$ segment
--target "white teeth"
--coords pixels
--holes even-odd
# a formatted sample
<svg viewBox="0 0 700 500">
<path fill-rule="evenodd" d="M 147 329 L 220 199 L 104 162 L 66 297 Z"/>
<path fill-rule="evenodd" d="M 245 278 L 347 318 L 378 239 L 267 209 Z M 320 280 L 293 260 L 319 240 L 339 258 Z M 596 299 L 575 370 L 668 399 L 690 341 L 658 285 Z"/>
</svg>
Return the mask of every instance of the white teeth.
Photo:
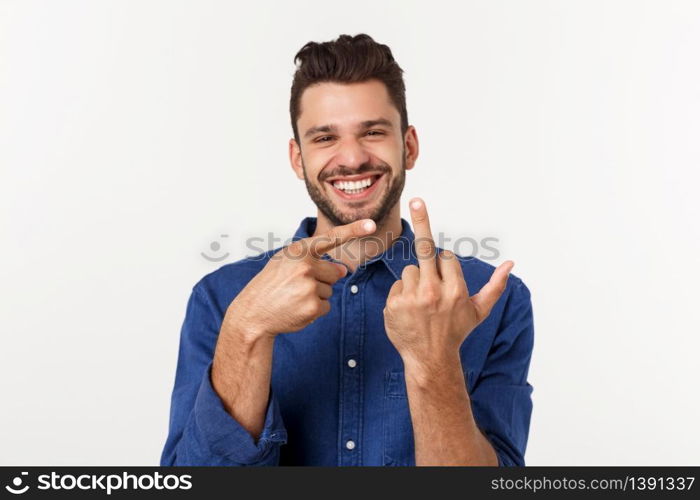
<svg viewBox="0 0 700 500">
<path fill-rule="evenodd" d="M 354 194 L 358 193 L 362 191 L 373 183 L 374 179 L 375 178 L 371 177 L 358 181 L 336 181 L 333 183 L 334 187 L 342 190 L 349 194 Z"/>
</svg>

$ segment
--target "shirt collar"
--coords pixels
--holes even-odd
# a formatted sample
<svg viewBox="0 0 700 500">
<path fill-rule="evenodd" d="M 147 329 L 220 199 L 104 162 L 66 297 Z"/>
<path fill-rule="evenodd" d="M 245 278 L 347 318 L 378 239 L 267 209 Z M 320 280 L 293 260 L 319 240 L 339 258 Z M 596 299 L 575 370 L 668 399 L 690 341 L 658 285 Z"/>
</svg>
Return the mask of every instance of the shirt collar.
<svg viewBox="0 0 700 500">
<path fill-rule="evenodd" d="M 362 267 L 366 267 L 375 262 L 381 260 L 396 279 L 400 279 L 402 273 L 405 266 L 412 264 L 417 265 L 418 263 L 414 246 L 415 235 L 406 219 L 401 218 L 402 232 L 400 236 L 395 240 L 391 246 L 382 253 L 365 262 Z M 317 217 L 306 217 L 301 222 L 291 241 L 296 241 L 310 236 L 314 233 L 317 222 Z M 329 260 L 334 260 L 325 253 L 322 258 Z"/>
</svg>

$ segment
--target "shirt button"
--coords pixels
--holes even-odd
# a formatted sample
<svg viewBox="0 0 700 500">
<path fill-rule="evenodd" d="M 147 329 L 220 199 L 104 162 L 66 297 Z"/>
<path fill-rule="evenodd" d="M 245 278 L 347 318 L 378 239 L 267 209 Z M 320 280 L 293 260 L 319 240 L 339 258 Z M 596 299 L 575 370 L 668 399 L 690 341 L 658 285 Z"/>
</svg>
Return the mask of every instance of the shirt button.
<svg viewBox="0 0 700 500">
<path fill-rule="evenodd" d="M 355 448 L 355 442 L 352 440 L 348 440 L 346 443 L 346 448 L 349 450 L 351 450 Z"/>
<path fill-rule="evenodd" d="M 358 286 L 353 284 L 350 288 L 350 290 L 352 294 L 356 294 L 357 293 L 359 289 Z"/>
<path fill-rule="evenodd" d="M 349 359 L 347 362 L 348 366 L 351 368 L 353 368 L 357 366 L 357 363 L 355 359 Z"/>
</svg>

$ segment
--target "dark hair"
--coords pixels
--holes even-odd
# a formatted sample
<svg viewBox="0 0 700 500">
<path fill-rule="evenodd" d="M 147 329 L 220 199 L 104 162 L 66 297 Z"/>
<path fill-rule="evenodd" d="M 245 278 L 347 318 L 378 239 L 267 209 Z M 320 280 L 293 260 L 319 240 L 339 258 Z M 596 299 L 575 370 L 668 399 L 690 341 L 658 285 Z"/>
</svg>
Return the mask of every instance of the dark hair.
<svg viewBox="0 0 700 500">
<path fill-rule="evenodd" d="M 376 79 L 384 83 L 391 100 L 400 114 L 402 136 L 407 131 L 408 123 L 403 76 L 403 71 L 394 59 L 390 48 L 386 45 L 377 43 L 368 34 L 359 34 L 355 36 L 341 35 L 334 41 L 318 43 L 309 42 L 301 48 L 294 58 L 294 62 L 297 67 L 291 89 L 290 112 L 295 141 L 300 142 L 296 121 L 300 113 L 300 101 L 304 90 L 311 85 L 322 82 L 353 83 Z"/>
</svg>

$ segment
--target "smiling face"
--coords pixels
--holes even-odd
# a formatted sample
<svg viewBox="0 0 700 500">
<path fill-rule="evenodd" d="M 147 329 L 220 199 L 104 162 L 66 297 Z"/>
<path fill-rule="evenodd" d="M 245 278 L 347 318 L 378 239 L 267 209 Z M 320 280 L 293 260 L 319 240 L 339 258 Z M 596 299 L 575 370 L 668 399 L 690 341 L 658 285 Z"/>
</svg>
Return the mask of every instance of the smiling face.
<svg viewBox="0 0 700 500">
<path fill-rule="evenodd" d="M 405 171 L 413 167 L 417 152 L 417 141 L 414 128 L 410 125 L 405 136 L 401 133 L 400 114 L 390 99 L 384 84 L 376 79 L 364 82 L 347 84 L 325 82 L 310 86 L 303 93 L 300 103 L 301 112 L 297 121 L 300 143 L 290 139 L 290 159 L 297 176 L 305 181 L 309 194 L 321 213 L 334 225 L 341 225 L 365 218 L 371 218 L 380 226 L 399 200 L 405 181 Z"/>
</svg>

